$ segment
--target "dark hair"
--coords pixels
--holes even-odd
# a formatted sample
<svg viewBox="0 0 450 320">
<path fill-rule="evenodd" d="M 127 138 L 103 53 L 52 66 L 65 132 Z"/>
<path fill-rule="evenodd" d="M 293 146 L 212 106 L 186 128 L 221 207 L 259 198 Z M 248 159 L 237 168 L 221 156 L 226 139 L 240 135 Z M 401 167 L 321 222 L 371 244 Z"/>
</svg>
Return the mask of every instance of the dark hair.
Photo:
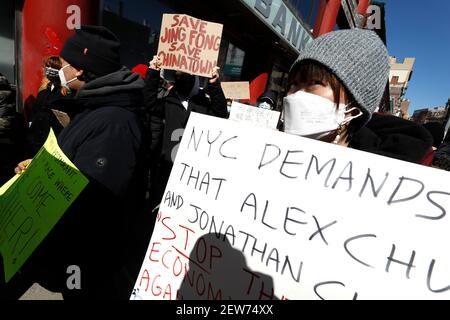
<svg viewBox="0 0 450 320">
<path fill-rule="evenodd" d="M 62 64 L 61 60 L 59 56 L 48 56 L 50 57 L 46 57 L 43 62 L 44 67 L 47 67 L 59 70 L 62 66 Z"/>
<path fill-rule="evenodd" d="M 52 84 L 59 88 L 60 92 L 63 96 L 66 96 L 69 90 L 65 87 L 60 85 L 59 79 L 58 77 L 58 81 L 50 81 L 50 79 L 45 75 L 45 71 L 44 70 L 44 75 L 39 88 L 39 92 L 46 89 Z M 62 69 L 62 62 L 59 56 L 49 56 L 44 58 L 43 63 L 43 67 L 46 68 L 52 68 L 58 70 Z"/>
<path fill-rule="evenodd" d="M 304 60 L 299 63 L 290 71 L 288 79 L 288 92 L 295 78 L 301 83 L 307 83 L 314 79 L 320 79 L 322 82 L 330 84 L 333 91 L 333 96 L 337 108 L 340 103 L 340 93 L 342 88 L 351 104 L 350 107 L 353 108 L 355 107 L 361 110 L 364 110 L 356 101 L 350 92 L 330 69 L 323 65 L 313 60 Z M 347 134 L 348 136 L 347 141 L 351 140 L 351 137 L 361 126 L 356 119 L 349 123 L 347 130 Z M 300 78 L 296 78 L 297 73 Z"/>
<path fill-rule="evenodd" d="M 334 96 L 334 100 L 337 107 L 340 102 L 340 94 L 341 88 L 344 88 L 346 94 L 350 99 L 351 95 L 350 92 L 343 86 L 337 77 L 333 73 L 333 72 L 323 65 L 315 61 L 311 60 L 304 60 L 295 66 L 290 72 L 288 80 L 289 86 L 288 91 L 296 75 L 299 74 L 299 81 L 302 83 L 307 83 L 313 79 L 320 79 L 322 82 L 329 83 L 333 91 Z"/>
</svg>

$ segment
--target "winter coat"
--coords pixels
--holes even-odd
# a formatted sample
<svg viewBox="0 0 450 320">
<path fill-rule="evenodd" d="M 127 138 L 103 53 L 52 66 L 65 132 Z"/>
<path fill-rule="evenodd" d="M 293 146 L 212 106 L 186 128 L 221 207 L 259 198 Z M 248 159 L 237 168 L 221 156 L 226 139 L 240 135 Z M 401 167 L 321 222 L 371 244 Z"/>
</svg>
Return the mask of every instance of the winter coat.
<svg viewBox="0 0 450 320">
<path fill-rule="evenodd" d="M 62 291 L 65 296 L 89 298 L 127 298 L 134 284 L 144 251 L 136 252 L 136 247 L 143 248 L 148 244 L 150 234 L 144 239 L 136 237 L 143 236 L 137 228 L 144 227 L 143 202 L 145 198 L 146 177 L 145 148 L 147 143 L 140 114 L 143 104 L 142 90 L 145 83 L 140 77 L 124 68 L 119 71 L 99 78 L 85 84 L 78 92 L 75 98 L 81 111 L 61 133 L 58 138 L 58 144 L 66 155 L 89 180 L 89 184 L 74 202 L 41 245 L 35 256 L 54 275 L 43 280 L 50 290 Z M 69 265 L 79 266 L 81 271 L 81 290 L 68 290 L 65 283 L 68 275 L 66 270 Z M 133 258 L 133 272 L 124 271 Z"/>
<path fill-rule="evenodd" d="M 223 118 L 228 118 L 226 100 L 218 80 L 214 84 L 210 84 L 196 95 L 189 99 L 187 110 L 182 104 L 180 99 L 176 93 L 176 87 L 172 89 L 166 97 L 158 99 L 159 76 L 160 72 L 149 68 L 146 77 L 146 85 L 144 91 L 145 104 L 148 112 L 152 115 L 165 119 L 162 149 L 162 155 L 166 162 L 172 163 L 171 154 L 175 146 L 179 143 L 180 135 L 177 135 L 176 129 L 184 129 L 186 125 L 191 111 Z"/>
<path fill-rule="evenodd" d="M 433 166 L 440 169 L 448 171 L 450 171 L 450 142 L 445 140 L 435 152 L 433 162 Z"/>
<path fill-rule="evenodd" d="M 32 107 L 29 119 L 30 125 L 27 134 L 27 150 L 29 157 L 33 157 L 39 150 L 43 146 L 51 128 L 52 128 L 56 136 L 62 131 L 63 127 L 53 112 L 52 109 L 63 111 L 64 109 L 62 102 L 64 102 L 65 98 L 61 93 L 59 88 L 54 87 L 52 91 L 52 86 L 50 83 L 47 88 L 39 92 Z"/>
<path fill-rule="evenodd" d="M 422 126 L 411 121 L 390 115 L 374 113 L 368 124 L 353 134 L 349 146 L 356 149 L 381 155 L 397 159 L 415 163 L 421 163 L 427 153 L 432 145 L 433 139 L 430 133 Z"/>
</svg>

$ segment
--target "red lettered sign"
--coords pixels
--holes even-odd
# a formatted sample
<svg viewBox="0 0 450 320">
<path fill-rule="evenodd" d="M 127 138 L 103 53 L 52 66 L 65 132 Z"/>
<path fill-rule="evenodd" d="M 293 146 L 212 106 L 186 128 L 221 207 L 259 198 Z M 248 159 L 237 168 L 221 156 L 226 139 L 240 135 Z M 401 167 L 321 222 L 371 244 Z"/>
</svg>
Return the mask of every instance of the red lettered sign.
<svg viewBox="0 0 450 320">
<path fill-rule="evenodd" d="M 158 55 L 162 60 L 164 69 L 168 69 L 177 70 L 196 75 L 210 77 L 214 68 L 217 64 L 218 57 L 222 35 L 223 25 L 198 19 L 187 15 L 173 14 L 164 14 L 162 19 L 161 34 L 159 40 Z"/>
</svg>

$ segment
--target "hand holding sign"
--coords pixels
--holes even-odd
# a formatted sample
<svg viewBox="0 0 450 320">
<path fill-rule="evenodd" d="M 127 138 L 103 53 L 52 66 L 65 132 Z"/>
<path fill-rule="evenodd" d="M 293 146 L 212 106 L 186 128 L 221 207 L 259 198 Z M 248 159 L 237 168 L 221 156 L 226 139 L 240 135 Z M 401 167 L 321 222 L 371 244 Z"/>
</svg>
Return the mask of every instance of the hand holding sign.
<svg viewBox="0 0 450 320">
<path fill-rule="evenodd" d="M 23 161 L 18 164 L 14 171 L 15 171 L 16 174 L 20 174 L 20 173 L 24 172 L 29 165 L 31 163 L 32 159 L 28 159 Z"/>
<path fill-rule="evenodd" d="M 58 146 L 53 130 L 50 130 L 49 137 L 37 155 L 31 160 L 22 161 L 15 170 L 18 174 L 0 188 L 0 252 L 3 259 L 5 278 L 7 283 L 21 267 L 85 187 L 88 182 L 86 178 L 67 157 Z"/>
<path fill-rule="evenodd" d="M 149 68 L 157 71 L 161 70 L 162 63 L 161 58 L 155 55 L 151 61 L 149 63 Z"/>
<path fill-rule="evenodd" d="M 161 59 L 163 69 L 169 69 L 176 70 L 199 76 L 210 77 L 216 65 L 220 48 L 223 25 L 202 20 L 187 15 L 173 14 L 164 14 L 162 19 L 161 32 L 157 54 Z"/>
<path fill-rule="evenodd" d="M 216 67 L 213 68 L 213 71 L 211 75 L 211 80 L 210 78 L 209 83 L 213 84 L 213 83 L 217 82 L 217 81 L 220 77 L 219 72 L 220 68 L 216 66 Z"/>
</svg>

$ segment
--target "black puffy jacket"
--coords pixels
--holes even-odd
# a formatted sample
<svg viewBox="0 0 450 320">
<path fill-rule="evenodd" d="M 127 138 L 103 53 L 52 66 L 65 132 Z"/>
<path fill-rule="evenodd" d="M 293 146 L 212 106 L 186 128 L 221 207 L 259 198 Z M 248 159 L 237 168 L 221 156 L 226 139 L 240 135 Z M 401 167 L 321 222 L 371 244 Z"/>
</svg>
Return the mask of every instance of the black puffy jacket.
<svg viewBox="0 0 450 320">
<path fill-rule="evenodd" d="M 146 75 L 144 92 L 145 104 L 147 110 L 149 114 L 165 119 L 165 123 L 162 146 L 162 155 L 165 161 L 172 163 L 171 154 L 181 138 L 180 134 L 183 130 L 177 131 L 177 129 L 184 129 L 186 125 L 191 112 L 195 112 L 223 118 L 227 118 L 228 114 L 226 100 L 219 81 L 217 81 L 213 84 L 208 83 L 208 86 L 190 99 L 188 105 L 187 109 L 183 106 L 180 99 L 176 93 L 176 88 L 173 88 L 166 97 L 158 99 L 159 76 L 160 72 L 150 68 Z"/>
<path fill-rule="evenodd" d="M 374 113 L 369 123 L 353 135 L 350 142 L 350 147 L 360 150 L 393 158 L 414 163 L 420 163 L 432 146 L 433 139 L 430 133 L 422 126 L 414 122 L 390 115 Z"/>
<path fill-rule="evenodd" d="M 137 248 L 145 248 L 149 241 L 149 233 L 144 236 L 138 229 L 145 226 L 143 220 L 151 217 L 144 217 L 142 210 L 144 204 L 147 173 L 145 157 L 147 143 L 140 114 L 143 107 L 142 91 L 144 83 L 140 77 L 124 68 L 119 71 L 94 80 L 86 84 L 78 91 L 76 98 L 80 112 L 60 134 L 58 138 L 58 144 L 67 156 L 89 180 L 89 184 L 71 206 L 33 255 L 34 259 L 27 260 L 28 268 L 39 269 L 41 281 L 45 287 L 55 291 L 62 291 L 65 297 L 100 298 L 128 298 L 134 284 L 144 251 L 136 252 Z M 68 290 L 66 286 L 67 268 L 71 265 L 79 266 L 81 271 L 82 290 Z M 134 270 L 128 273 L 125 269 L 131 263 Z"/>
</svg>

